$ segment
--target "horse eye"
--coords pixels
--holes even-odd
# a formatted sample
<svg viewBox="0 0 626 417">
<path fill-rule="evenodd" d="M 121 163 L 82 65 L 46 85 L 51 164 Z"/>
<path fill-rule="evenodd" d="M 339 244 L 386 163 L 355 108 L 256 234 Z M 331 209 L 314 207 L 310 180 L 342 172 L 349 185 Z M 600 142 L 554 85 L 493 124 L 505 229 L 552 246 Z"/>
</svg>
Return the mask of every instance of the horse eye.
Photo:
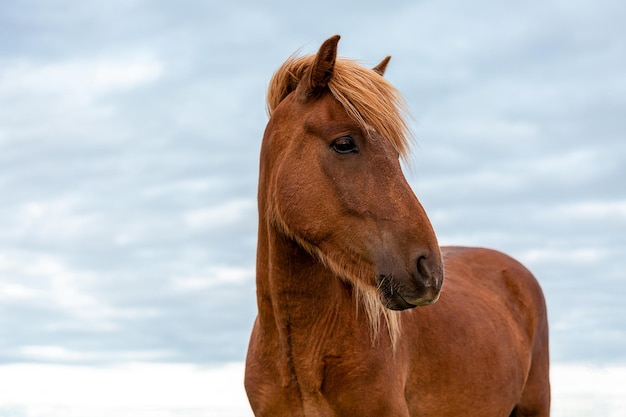
<svg viewBox="0 0 626 417">
<path fill-rule="evenodd" d="M 344 136 L 335 140 L 332 144 L 332 149 L 336 152 L 341 154 L 358 153 L 358 149 L 352 138 L 348 136 Z"/>
</svg>

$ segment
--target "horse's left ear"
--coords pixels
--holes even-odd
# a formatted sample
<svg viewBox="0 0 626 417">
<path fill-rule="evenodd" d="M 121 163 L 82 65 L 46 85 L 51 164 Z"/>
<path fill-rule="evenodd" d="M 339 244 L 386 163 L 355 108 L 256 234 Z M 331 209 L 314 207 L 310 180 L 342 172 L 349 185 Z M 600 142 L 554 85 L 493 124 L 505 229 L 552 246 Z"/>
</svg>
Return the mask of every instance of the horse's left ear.
<svg viewBox="0 0 626 417">
<path fill-rule="evenodd" d="M 388 64 L 391 58 L 391 56 L 386 56 L 379 64 L 371 69 L 380 75 L 383 76 L 386 70 Z"/>
<path fill-rule="evenodd" d="M 332 76 L 337 55 L 338 43 L 341 36 L 335 35 L 324 42 L 321 46 L 312 65 L 303 76 L 297 88 L 297 94 L 301 97 L 306 99 L 315 95 L 323 89 L 327 87 L 328 83 Z"/>
</svg>

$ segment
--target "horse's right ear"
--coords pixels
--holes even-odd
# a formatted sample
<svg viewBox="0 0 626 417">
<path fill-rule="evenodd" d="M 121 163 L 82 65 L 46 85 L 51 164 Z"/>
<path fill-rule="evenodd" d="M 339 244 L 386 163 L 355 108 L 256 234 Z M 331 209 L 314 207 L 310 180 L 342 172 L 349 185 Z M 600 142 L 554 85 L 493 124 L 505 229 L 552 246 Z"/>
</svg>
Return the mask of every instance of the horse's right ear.
<svg viewBox="0 0 626 417">
<path fill-rule="evenodd" d="M 296 91 L 299 97 L 306 99 L 315 96 L 327 87 L 328 83 L 332 76 L 337 55 L 338 43 L 341 36 L 335 35 L 324 42 L 317 53 L 313 63 L 307 70 L 299 83 Z"/>
</svg>

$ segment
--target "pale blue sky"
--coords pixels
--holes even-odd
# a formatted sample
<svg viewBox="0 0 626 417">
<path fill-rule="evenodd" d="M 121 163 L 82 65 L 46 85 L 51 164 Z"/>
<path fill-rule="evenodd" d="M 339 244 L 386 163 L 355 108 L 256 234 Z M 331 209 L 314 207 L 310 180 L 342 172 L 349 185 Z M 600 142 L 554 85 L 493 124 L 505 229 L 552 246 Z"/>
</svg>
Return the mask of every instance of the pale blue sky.
<svg viewBox="0 0 626 417">
<path fill-rule="evenodd" d="M 430 216 L 442 243 L 488 246 L 509 252 L 531 268 L 545 289 L 550 313 L 553 361 L 611 363 L 626 361 L 626 280 L 626 135 L 626 5 L 617 1 L 534 1 L 517 4 L 486 1 L 315 2 L 315 6 L 278 1 L 191 2 L 141 1 L 4 1 L 0 7 L 0 363 L 43 362 L 92 365 L 148 361 L 206 364 L 242 360 L 255 311 L 254 276 L 258 150 L 266 121 L 264 95 L 271 73 L 293 52 L 311 53 L 330 35 L 341 33 L 340 53 L 372 66 L 388 53 L 393 56 L 386 77 L 403 92 L 415 119 L 411 122 L 418 140 L 407 176 Z"/>
</svg>

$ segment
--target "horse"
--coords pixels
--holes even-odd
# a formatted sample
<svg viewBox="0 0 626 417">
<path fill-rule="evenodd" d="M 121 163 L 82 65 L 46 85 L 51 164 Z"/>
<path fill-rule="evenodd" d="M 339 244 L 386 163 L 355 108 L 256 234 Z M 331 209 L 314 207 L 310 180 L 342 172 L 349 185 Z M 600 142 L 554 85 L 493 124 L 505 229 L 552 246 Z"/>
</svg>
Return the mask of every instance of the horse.
<svg viewBox="0 0 626 417">
<path fill-rule="evenodd" d="M 507 255 L 487 248 L 440 247 L 429 218 L 402 173 L 401 161 L 407 157 L 411 141 L 404 98 L 383 76 L 390 57 L 371 69 L 337 55 L 339 35 L 326 39 L 316 54 L 290 57 L 275 73 L 268 88 L 267 107 L 269 118 L 261 144 L 258 195 L 258 232 L 256 278 L 258 313 L 253 325 L 246 358 L 244 384 L 254 416 L 343 417 L 362 416 L 496 417 L 549 416 L 550 396 L 547 312 L 543 293 L 536 279 L 525 267 Z"/>
</svg>

